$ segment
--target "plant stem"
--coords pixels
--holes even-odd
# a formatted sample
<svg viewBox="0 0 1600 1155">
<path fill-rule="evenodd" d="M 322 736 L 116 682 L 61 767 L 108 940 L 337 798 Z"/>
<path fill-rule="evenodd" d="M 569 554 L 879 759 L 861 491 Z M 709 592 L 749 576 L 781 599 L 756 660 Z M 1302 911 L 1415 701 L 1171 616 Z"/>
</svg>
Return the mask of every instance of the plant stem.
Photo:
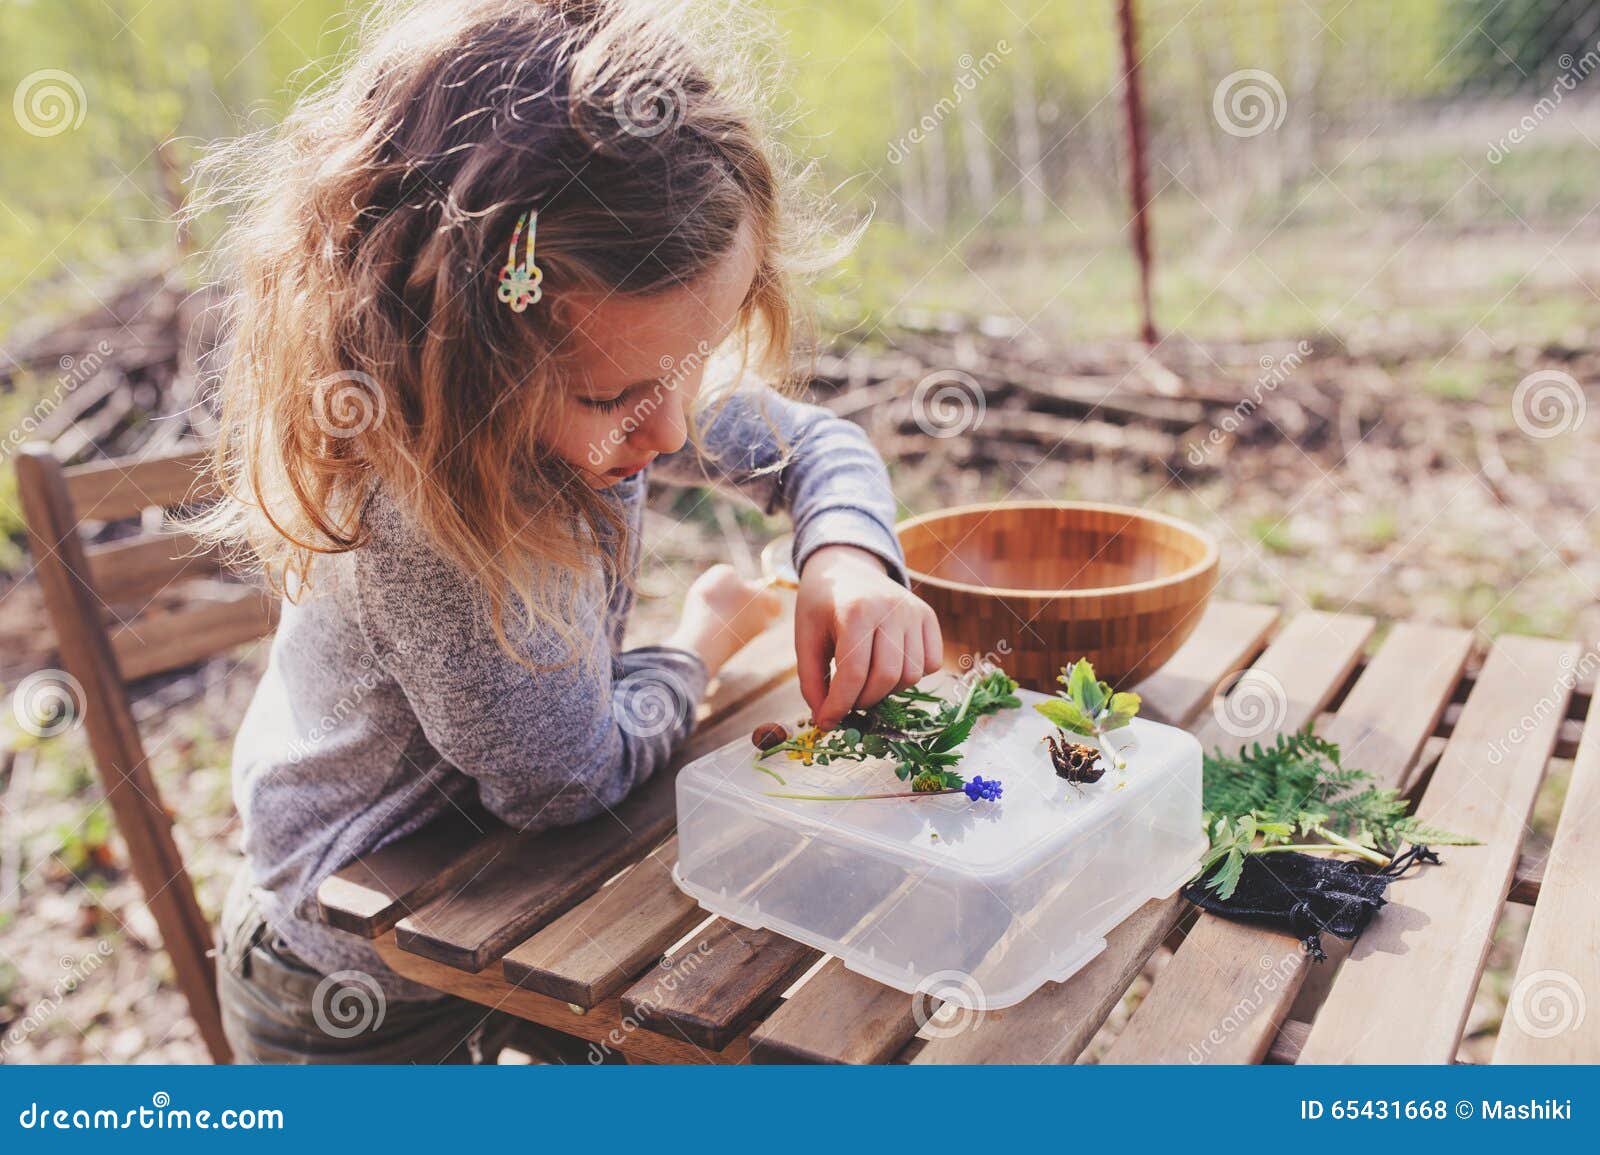
<svg viewBox="0 0 1600 1155">
<path fill-rule="evenodd" d="M 772 777 L 781 785 L 787 785 L 786 780 L 769 767 L 763 766 L 759 758 L 752 764 L 753 768 Z M 766 756 L 763 753 L 762 757 Z"/>
<path fill-rule="evenodd" d="M 952 726 L 960 723 L 965 717 L 978 685 L 978 679 L 974 678 L 969 685 L 962 702 L 961 706 L 951 724 Z"/>
<path fill-rule="evenodd" d="M 1126 761 L 1122 755 L 1122 750 L 1112 741 L 1111 734 L 1117 731 L 1100 731 L 1097 726 L 1095 738 L 1112 766 L 1120 770 L 1126 768 Z"/>
<path fill-rule="evenodd" d="M 934 791 L 919 791 L 874 793 L 847 795 L 808 794 L 788 792 L 764 792 L 764 796 L 779 798 L 806 800 L 835 801 L 904 798 L 920 798 L 964 792 L 956 787 Z"/>
<path fill-rule="evenodd" d="M 1371 849 L 1344 837 L 1318 824 L 1314 829 L 1315 833 L 1330 842 L 1381 866 L 1388 866 L 1391 859 Z"/>
<path fill-rule="evenodd" d="M 1391 859 L 1367 848 L 1340 839 L 1341 846 L 1326 843 L 1308 844 L 1283 844 L 1249 850 L 1249 854 L 1266 854 L 1278 852 L 1324 852 L 1352 854 L 1381 867 L 1390 865 Z"/>
</svg>

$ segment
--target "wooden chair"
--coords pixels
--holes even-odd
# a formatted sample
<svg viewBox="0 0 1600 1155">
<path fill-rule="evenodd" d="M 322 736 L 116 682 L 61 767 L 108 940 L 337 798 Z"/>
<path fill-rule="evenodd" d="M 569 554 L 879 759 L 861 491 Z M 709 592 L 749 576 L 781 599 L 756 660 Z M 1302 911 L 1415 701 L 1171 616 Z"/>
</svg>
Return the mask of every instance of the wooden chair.
<svg viewBox="0 0 1600 1155">
<path fill-rule="evenodd" d="M 174 815 L 163 805 L 133 716 L 128 683 L 185 666 L 273 631 L 278 603 L 256 588 L 220 580 L 221 560 L 216 551 L 202 550 L 191 536 L 163 526 L 159 510 L 205 499 L 209 452 L 192 446 L 142 460 L 122 459 L 64 468 L 46 444 L 30 444 L 16 457 L 19 490 L 37 577 L 59 644 L 61 666 L 82 685 L 84 724 L 107 799 L 192 1014 L 215 1062 L 229 1062 L 231 1053 L 221 1028 L 211 929 L 200 910 L 191 879 L 173 836 Z M 85 545 L 83 526 L 138 517 L 143 522 L 139 535 L 101 545 Z"/>
</svg>

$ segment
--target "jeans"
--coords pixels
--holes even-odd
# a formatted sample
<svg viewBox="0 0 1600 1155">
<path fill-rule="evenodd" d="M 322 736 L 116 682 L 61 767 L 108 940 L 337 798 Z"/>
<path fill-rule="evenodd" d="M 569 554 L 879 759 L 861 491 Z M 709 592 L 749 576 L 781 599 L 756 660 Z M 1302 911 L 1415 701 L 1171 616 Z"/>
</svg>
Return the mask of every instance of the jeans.
<svg viewBox="0 0 1600 1155">
<path fill-rule="evenodd" d="M 420 1001 L 387 999 L 372 978 L 353 971 L 325 977 L 294 954 L 260 914 L 249 887 L 247 870 L 240 868 L 225 902 L 218 962 L 219 993 L 224 1030 L 238 1063 L 433 1064 L 493 1063 L 507 1043 L 543 1062 L 590 1064 L 592 1047 L 586 1041 L 452 995 Z"/>
</svg>

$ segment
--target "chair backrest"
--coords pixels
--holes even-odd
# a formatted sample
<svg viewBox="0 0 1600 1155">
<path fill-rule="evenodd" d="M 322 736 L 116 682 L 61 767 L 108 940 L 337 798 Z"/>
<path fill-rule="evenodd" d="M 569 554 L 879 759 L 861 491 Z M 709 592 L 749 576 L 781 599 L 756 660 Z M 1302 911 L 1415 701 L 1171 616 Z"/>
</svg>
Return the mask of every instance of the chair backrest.
<svg viewBox="0 0 1600 1155">
<path fill-rule="evenodd" d="M 16 457 L 18 486 L 37 578 L 58 640 L 62 668 L 82 686 L 83 720 L 103 788 L 192 1013 L 215 1061 L 228 1062 L 231 1054 L 222 1032 L 212 951 L 214 939 L 173 836 L 171 813 L 163 806 L 135 723 L 127 683 L 184 666 L 272 632 L 278 603 L 256 587 L 220 581 L 221 559 L 184 533 L 161 529 L 159 510 L 203 500 L 208 488 L 208 451 L 190 447 L 141 460 L 121 459 L 65 468 L 45 444 L 29 444 Z M 86 546 L 82 526 L 139 517 L 145 532 L 106 544 Z"/>
</svg>

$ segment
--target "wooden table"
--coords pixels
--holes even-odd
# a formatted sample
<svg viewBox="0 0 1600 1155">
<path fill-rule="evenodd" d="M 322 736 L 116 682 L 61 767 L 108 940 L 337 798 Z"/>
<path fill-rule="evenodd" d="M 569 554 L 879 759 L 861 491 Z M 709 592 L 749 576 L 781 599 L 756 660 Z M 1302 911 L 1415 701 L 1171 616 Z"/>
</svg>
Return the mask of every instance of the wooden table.
<svg viewBox="0 0 1600 1155">
<path fill-rule="evenodd" d="M 372 940 L 393 969 L 424 984 L 622 1051 L 630 1060 L 660 1062 L 1074 1062 L 1143 971 L 1155 969 L 1154 982 L 1104 1056 L 1110 1062 L 1453 1062 L 1497 923 L 1507 900 L 1535 906 L 1494 1055 L 1495 1062 L 1600 1061 L 1600 1005 L 1576 1021 L 1586 998 L 1600 999 L 1600 738 L 1584 729 L 1592 698 L 1575 644 L 1505 635 L 1480 656 L 1466 631 L 1309 611 L 1283 621 L 1273 608 L 1216 602 L 1172 661 L 1138 687 L 1148 716 L 1194 729 L 1207 749 L 1240 744 L 1221 727 L 1215 703 L 1256 684 L 1281 688 L 1283 731 L 1312 722 L 1357 765 L 1417 797 L 1420 818 L 1483 839 L 1484 846 L 1446 850 L 1447 865 L 1409 874 L 1355 947 L 1328 937 L 1328 962 L 1311 963 L 1294 937 L 1200 913 L 1178 897 L 1148 903 L 1108 937 L 1106 950 L 1066 983 L 1048 985 L 1017 1006 L 978 1015 L 969 1030 L 920 1032 L 911 997 L 856 974 L 805 944 L 710 917 L 673 885 L 674 774 L 662 772 L 609 814 L 579 827 L 522 836 L 480 813 L 452 819 L 360 859 L 328 880 L 318 894 L 328 923 Z M 792 625 L 784 620 L 740 655 L 713 687 L 680 764 L 751 731 L 756 722 L 805 714 L 793 672 Z M 1575 758 L 1563 816 L 1548 856 L 1521 855 L 1534 799 L 1551 756 Z"/>
</svg>

